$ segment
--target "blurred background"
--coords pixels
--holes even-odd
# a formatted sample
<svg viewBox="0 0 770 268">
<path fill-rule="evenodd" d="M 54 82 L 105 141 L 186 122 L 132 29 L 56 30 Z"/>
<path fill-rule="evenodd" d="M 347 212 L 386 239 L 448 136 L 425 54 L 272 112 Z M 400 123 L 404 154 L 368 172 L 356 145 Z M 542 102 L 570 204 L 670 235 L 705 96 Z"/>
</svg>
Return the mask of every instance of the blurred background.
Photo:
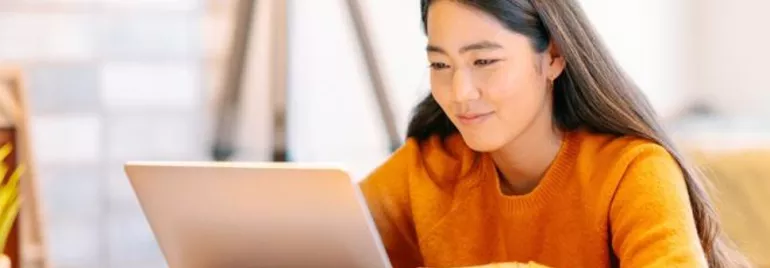
<svg viewBox="0 0 770 268">
<path fill-rule="evenodd" d="M 388 156 L 390 148 L 386 118 L 402 138 L 412 105 L 428 92 L 428 74 L 417 0 L 359 0 L 360 10 L 351 10 L 345 0 L 257 0 L 250 12 L 244 12 L 238 0 L 0 0 L 0 65 L 21 68 L 26 86 L 32 154 L 36 164 L 47 251 L 52 267 L 166 267 L 121 166 L 128 160 L 214 160 L 213 150 L 233 161 L 268 161 L 277 156 L 293 161 L 338 162 L 348 167 L 356 178 L 362 178 Z M 770 59 L 769 2 L 762 0 L 676 0 L 579 0 L 617 59 L 643 89 L 681 145 L 706 161 L 732 164 L 726 167 L 714 167 L 714 172 L 739 182 L 715 182 L 722 194 L 749 197 L 719 206 L 734 223 L 727 227 L 744 250 L 761 257 L 753 257 L 760 267 L 770 267 L 770 261 L 759 254 L 770 237 L 770 216 L 759 200 L 770 193 L 770 174 L 764 166 L 763 150 L 770 150 L 770 86 L 766 81 Z M 382 89 L 393 118 L 383 117 L 381 112 L 376 89 Z M 251 27 L 238 36 L 238 14 L 246 14 Z M 242 77 L 235 76 L 230 54 L 242 59 Z M 378 74 L 371 75 L 367 63 L 373 63 Z M 357 22 L 351 14 L 358 12 L 363 20 Z"/>
</svg>

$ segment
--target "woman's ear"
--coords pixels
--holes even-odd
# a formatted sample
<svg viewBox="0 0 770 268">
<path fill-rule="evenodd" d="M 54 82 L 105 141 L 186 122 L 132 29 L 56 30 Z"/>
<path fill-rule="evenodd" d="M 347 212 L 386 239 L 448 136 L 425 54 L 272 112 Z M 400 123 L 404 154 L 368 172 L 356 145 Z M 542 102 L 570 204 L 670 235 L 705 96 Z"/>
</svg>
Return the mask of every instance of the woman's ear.
<svg viewBox="0 0 770 268">
<path fill-rule="evenodd" d="M 559 48 L 552 39 L 546 51 L 546 58 L 547 62 L 546 69 L 547 78 L 552 81 L 556 80 L 557 76 L 558 78 L 564 70 L 566 66 L 566 62 Z"/>
</svg>

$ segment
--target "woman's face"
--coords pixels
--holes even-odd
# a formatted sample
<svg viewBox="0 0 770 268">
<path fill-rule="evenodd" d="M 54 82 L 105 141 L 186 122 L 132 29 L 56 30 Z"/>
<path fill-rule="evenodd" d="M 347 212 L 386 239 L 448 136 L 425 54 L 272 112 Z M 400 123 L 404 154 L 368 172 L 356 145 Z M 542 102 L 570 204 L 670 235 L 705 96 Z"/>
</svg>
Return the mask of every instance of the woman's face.
<svg viewBox="0 0 770 268">
<path fill-rule="evenodd" d="M 427 54 L 431 65 L 431 89 L 434 98 L 457 128 L 465 141 L 473 150 L 485 152 L 495 151 L 512 141 L 523 131 L 537 120 L 551 120 L 551 91 L 548 84 L 564 69 L 563 59 L 557 55 L 552 47 L 543 53 L 536 52 L 530 40 L 525 36 L 509 30 L 492 16 L 457 1 L 437 0 L 429 7 L 427 24 L 428 42 Z"/>
</svg>

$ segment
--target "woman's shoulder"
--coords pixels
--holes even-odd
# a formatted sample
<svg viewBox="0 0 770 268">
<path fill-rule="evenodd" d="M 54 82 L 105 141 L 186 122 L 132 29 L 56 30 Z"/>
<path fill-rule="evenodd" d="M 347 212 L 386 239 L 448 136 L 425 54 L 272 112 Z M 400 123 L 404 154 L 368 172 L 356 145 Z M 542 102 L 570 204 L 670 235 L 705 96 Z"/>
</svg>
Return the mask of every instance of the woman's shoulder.
<svg viewBox="0 0 770 268">
<path fill-rule="evenodd" d="M 608 164 L 624 166 L 646 158 L 656 158 L 667 159 L 674 161 L 673 157 L 667 149 L 655 141 L 631 135 L 618 135 L 599 133 L 587 131 L 578 131 L 576 135 L 580 136 L 580 157 L 597 165 Z"/>
<path fill-rule="evenodd" d="M 464 172 L 469 171 L 473 163 L 475 154 L 463 141 L 459 134 L 447 137 L 433 136 L 423 140 L 408 138 L 404 144 L 379 165 L 362 182 L 363 187 L 376 187 L 381 188 L 406 186 L 407 180 L 429 180 L 433 182 L 452 180 L 457 178 Z"/>
<path fill-rule="evenodd" d="M 579 134 L 581 138 L 579 154 L 574 171 L 574 177 L 578 179 L 587 198 L 586 202 L 594 202 L 596 208 L 608 208 L 628 203 L 640 198 L 649 200 L 664 198 L 668 199 L 682 197 L 687 195 L 683 173 L 677 161 L 667 149 L 654 141 L 632 136 L 623 136 L 584 132 Z M 599 214 L 601 219 L 605 219 L 604 214 Z M 665 193 L 660 192 L 660 189 L 667 189 Z"/>
<path fill-rule="evenodd" d="M 642 185 L 645 187 L 636 187 L 638 192 L 646 192 L 648 188 L 654 188 L 673 185 L 681 186 L 684 182 L 683 174 L 678 162 L 667 149 L 654 141 L 632 136 L 623 136 L 586 132 L 580 132 L 580 147 L 574 171 L 584 190 L 590 192 L 592 196 L 602 197 L 597 201 L 606 203 L 610 201 L 606 197 L 613 197 L 622 185 Z M 679 194 L 686 194 L 685 190 Z"/>
<path fill-rule="evenodd" d="M 579 147 L 575 163 L 574 176 L 590 191 L 599 191 L 605 194 L 610 194 L 614 192 L 623 180 L 634 179 L 640 179 L 647 180 L 652 186 L 656 180 L 682 180 L 681 170 L 677 161 L 665 147 L 653 141 L 638 137 L 606 134 L 584 131 L 580 131 L 577 135 L 579 142 Z M 642 175 L 646 178 L 635 178 L 641 176 Z"/>
</svg>

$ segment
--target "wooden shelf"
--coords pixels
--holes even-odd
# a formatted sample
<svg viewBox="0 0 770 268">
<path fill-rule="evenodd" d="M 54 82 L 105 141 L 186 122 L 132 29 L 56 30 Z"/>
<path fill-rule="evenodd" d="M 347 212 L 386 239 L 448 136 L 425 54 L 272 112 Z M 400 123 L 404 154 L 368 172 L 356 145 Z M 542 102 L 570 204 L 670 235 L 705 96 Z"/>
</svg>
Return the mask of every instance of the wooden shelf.
<svg viewBox="0 0 770 268">
<path fill-rule="evenodd" d="M 41 213 L 36 170 L 36 166 L 33 160 L 30 144 L 30 135 L 28 129 L 29 116 L 27 106 L 27 102 L 23 76 L 19 69 L 11 67 L 0 67 L 0 79 L 6 85 L 1 94 L 6 94 L 15 102 L 18 109 L 11 115 L 12 127 L 4 129 L 4 142 L 13 142 L 14 150 L 10 158 L 10 167 L 21 163 L 28 167 L 20 182 L 20 193 L 25 199 L 25 203 L 22 207 L 13 231 L 7 245 L 5 254 L 11 257 L 14 267 L 19 267 L 19 263 L 39 263 L 39 266 L 24 266 L 28 267 L 47 267 L 47 262 L 45 250 L 46 242 L 44 232 L 44 221 Z M 30 251 L 34 255 L 29 255 L 22 249 L 41 249 L 36 252 Z"/>
</svg>

